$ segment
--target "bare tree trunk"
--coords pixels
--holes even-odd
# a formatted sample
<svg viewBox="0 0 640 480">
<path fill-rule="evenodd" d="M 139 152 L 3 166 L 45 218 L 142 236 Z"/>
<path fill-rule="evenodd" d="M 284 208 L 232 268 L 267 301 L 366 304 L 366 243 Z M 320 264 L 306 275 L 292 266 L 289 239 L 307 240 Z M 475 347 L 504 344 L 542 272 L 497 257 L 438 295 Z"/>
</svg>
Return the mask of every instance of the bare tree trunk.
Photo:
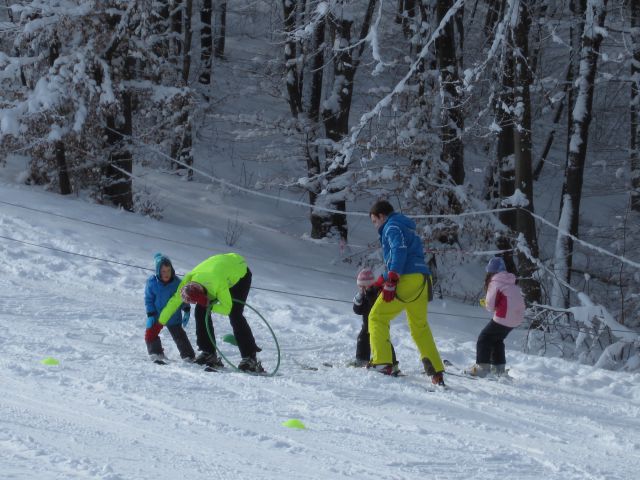
<svg viewBox="0 0 640 480">
<path fill-rule="evenodd" d="M 179 137 L 175 139 L 172 148 L 172 158 L 179 160 L 175 164 L 175 169 L 187 169 L 187 177 L 190 181 L 193 176 L 193 171 L 189 167 L 193 165 L 192 142 L 192 129 L 190 113 L 191 104 L 185 100 L 178 118 L 176 131 L 180 132 Z M 191 57 L 192 27 L 191 23 L 193 11 L 193 0 L 180 0 L 180 8 L 184 9 L 184 15 L 180 15 L 181 21 L 180 29 L 183 33 L 181 44 L 182 57 L 181 82 L 182 86 L 188 86 L 191 66 Z"/>
<path fill-rule="evenodd" d="M 332 88 L 322 110 L 322 116 L 327 137 L 337 144 L 349 133 L 349 116 L 353 95 L 354 79 L 364 47 L 364 40 L 368 34 L 377 0 L 369 0 L 357 44 L 359 48 L 354 48 L 351 42 L 351 31 L 353 24 L 352 18 L 337 18 L 333 13 L 329 15 L 329 20 L 335 33 L 335 37 L 332 42 L 334 63 L 334 79 Z M 327 195 L 325 196 L 323 206 L 329 209 L 343 212 L 346 208 L 343 185 L 335 186 L 333 180 L 347 172 L 347 167 L 336 163 L 336 151 L 332 158 L 327 158 L 325 168 L 325 176 Z M 312 213 L 312 222 L 319 226 L 319 233 L 324 237 L 334 230 L 343 241 L 347 241 L 348 232 L 346 215 L 338 213 L 330 213 L 317 210 Z"/>
<path fill-rule="evenodd" d="M 133 210 L 133 196 L 132 179 L 133 159 L 130 146 L 133 129 L 133 95 L 129 86 L 121 94 L 121 112 L 106 116 L 105 137 L 110 151 L 107 164 L 103 169 L 103 178 L 102 193 L 105 199 L 129 211 Z M 112 70 L 115 64 L 120 65 L 122 69 L 122 76 L 125 81 L 131 80 L 135 59 L 128 55 L 129 45 L 123 45 L 126 37 L 122 36 L 113 39 L 104 54 L 104 59 Z M 110 18 L 111 26 L 115 27 L 120 20 L 120 16 L 114 16 Z M 95 75 L 101 75 L 97 71 Z"/>
<path fill-rule="evenodd" d="M 54 148 L 55 150 L 56 163 L 58 168 L 58 175 L 60 194 L 65 195 L 72 193 L 68 172 L 64 141 L 60 140 L 55 142 Z M 49 48 L 49 66 L 52 67 L 59 55 L 60 44 L 57 38 L 53 41 Z"/>
<path fill-rule="evenodd" d="M 321 126 L 320 108 L 322 96 L 324 54 L 325 28 L 326 24 L 325 19 L 317 20 L 314 30 L 311 48 L 312 56 L 312 67 L 308 114 L 309 124 L 309 132 L 307 136 L 307 175 L 313 179 L 321 173 L 321 166 L 320 149 L 324 148 L 314 144 L 318 137 Z M 311 233 L 312 238 L 323 238 L 322 217 L 313 214 L 313 208 L 310 213 Z M 321 190 L 320 182 L 315 182 L 308 188 L 310 205 L 315 205 L 317 197 Z"/>
<path fill-rule="evenodd" d="M 606 0 L 593 1 L 588 0 L 586 6 L 580 58 L 580 67 L 577 78 L 577 93 L 572 115 L 571 133 L 565 178 L 565 193 L 563 197 L 565 202 L 561 211 L 560 222 L 561 228 L 568 228 L 569 233 L 574 236 L 578 235 L 579 220 L 584 168 L 587 150 L 594 92 L 594 82 L 597 70 L 597 63 L 606 14 Z M 559 279 L 554 286 L 553 302 L 562 303 L 561 281 L 569 284 L 572 263 L 573 247 L 573 239 L 559 232 L 556 249 L 555 266 L 555 275 Z"/>
<path fill-rule="evenodd" d="M 212 0 L 203 0 L 203 1 L 200 11 L 200 41 L 201 51 L 200 55 L 201 65 L 201 72 L 199 76 L 199 82 L 204 85 L 210 85 L 211 81 L 212 54 L 213 50 L 212 25 Z"/>
<path fill-rule="evenodd" d="M 528 40 L 531 22 L 530 12 L 532 5 L 530 0 L 519 0 L 518 11 L 518 20 L 514 33 L 514 40 L 516 55 L 514 105 L 519 105 L 515 118 L 517 123 L 514 128 L 515 178 L 516 187 L 526 196 L 528 204 L 517 211 L 517 231 L 524 236 L 532 256 L 538 258 L 538 244 L 534 218 L 528 212 L 534 212 L 533 197 L 532 153 L 531 124 L 531 105 L 530 94 L 531 74 L 528 63 L 529 44 Z M 529 302 L 536 302 L 540 300 L 541 292 L 539 282 L 533 278 L 537 266 L 520 250 L 518 256 L 520 280 L 524 294 Z"/>
<path fill-rule="evenodd" d="M 499 19 L 503 16 L 503 11 L 506 3 L 505 0 L 486 0 L 487 6 L 487 12 L 485 18 L 484 30 L 486 39 L 488 43 L 492 42 L 495 34 L 495 28 L 497 24 Z"/>
<path fill-rule="evenodd" d="M 453 17 L 446 25 L 444 30 L 435 42 L 440 79 L 442 103 L 441 118 L 442 161 L 448 165 L 450 178 L 457 185 L 463 185 L 465 176 L 463 143 L 461 137 L 464 126 L 464 120 L 462 112 L 461 84 L 458 72 L 458 64 L 457 60 L 454 21 Z M 453 5 L 453 0 L 438 0 L 437 7 L 437 21 L 439 25 Z"/>
<path fill-rule="evenodd" d="M 164 0 L 156 4 L 156 11 L 152 13 L 153 32 L 158 38 L 153 45 L 153 52 L 158 56 L 169 60 L 172 42 L 170 40 L 170 0 Z"/>
<path fill-rule="evenodd" d="M 501 69 L 496 82 L 499 86 L 494 105 L 495 113 L 495 120 L 500 129 L 497 136 L 496 155 L 495 163 L 490 176 L 489 192 L 493 207 L 501 207 L 501 200 L 512 196 L 515 191 L 515 171 L 514 160 L 515 156 L 513 107 L 514 71 L 513 50 L 511 46 L 504 44 L 500 63 Z M 515 263 L 509 250 L 513 248 L 513 235 L 507 234 L 500 234 L 496 240 L 496 246 L 501 250 L 507 251 L 503 256 L 509 272 L 517 274 Z M 516 211 L 505 211 L 498 214 L 501 223 L 507 227 L 509 232 L 515 232 L 517 228 Z M 497 179 L 497 185 L 491 184 Z"/>
<path fill-rule="evenodd" d="M 564 95 L 559 104 L 556 108 L 551 129 L 548 134 L 543 151 L 533 173 L 533 180 L 536 181 L 538 180 L 552 146 L 556 134 L 557 126 L 560 122 L 564 108 L 564 107 L 568 100 L 567 95 L 568 95 L 571 71 L 571 64 L 567 69 L 563 91 Z"/>
<path fill-rule="evenodd" d="M 573 106 L 575 103 L 575 79 L 578 74 L 581 51 L 581 35 L 584 28 L 584 13 L 586 8 L 585 3 L 586 0 L 570 0 L 569 3 L 571 14 L 575 19 L 576 24 L 571 23 L 569 34 L 571 50 L 570 57 L 570 68 L 567 75 L 568 83 L 567 87 L 568 91 L 568 101 L 567 124 L 566 155 L 567 162 L 568 162 L 573 121 Z M 560 211 L 563 207 L 564 196 L 566 193 L 566 178 L 563 186 Z"/>
<path fill-rule="evenodd" d="M 112 146 L 108 164 L 105 170 L 106 181 L 103 190 L 104 195 L 107 200 L 129 211 L 133 211 L 132 172 L 133 160 L 129 145 L 132 132 L 132 94 L 126 90 L 122 95 L 122 121 L 118 120 L 113 116 L 107 117 L 107 124 L 106 135 L 108 143 Z M 129 71 L 130 65 L 124 67 Z M 131 63 L 128 59 L 125 64 Z"/>
<path fill-rule="evenodd" d="M 183 28 L 183 0 L 170 0 L 170 18 L 172 38 L 173 41 L 171 42 L 172 48 L 171 54 L 175 57 L 173 60 L 179 69 L 179 57 L 182 52 L 183 42 L 182 36 Z"/>
<path fill-rule="evenodd" d="M 297 20 L 297 0 L 283 0 L 284 22 L 284 30 L 286 36 L 284 54 L 285 52 L 286 85 L 288 94 L 289 106 L 292 114 L 296 119 L 302 111 L 302 94 L 300 86 L 297 64 L 297 40 L 292 36 L 296 28 Z"/>
<path fill-rule="evenodd" d="M 200 32 L 201 54 L 201 73 L 199 77 L 199 82 L 204 85 L 210 85 L 211 81 L 212 55 L 213 50 L 212 35 L 212 0 L 203 0 L 202 6 L 200 12 L 201 28 Z"/>
<path fill-rule="evenodd" d="M 328 17 L 335 31 L 334 48 L 334 80 L 332 89 L 322 111 L 322 116 L 327 137 L 335 143 L 339 143 L 348 133 L 348 122 L 353 90 L 353 79 L 355 74 L 351 43 L 351 31 L 353 23 L 352 19 L 336 18 L 333 14 Z M 322 211 L 312 212 L 312 222 L 318 226 L 320 238 L 327 236 L 334 230 L 346 241 L 347 233 L 346 216 Z M 334 210 L 345 211 L 346 203 L 343 198 L 326 201 L 323 206 Z M 338 166 L 325 174 L 325 181 L 330 185 L 332 180 L 346 172 L 347 168 L 343 166 Z M 329 194 L 336 194 L 340 191 L 330 186 L 327 190 Z M 327 159 L 327 164 L 331 163 L 331 159 Z"/>
<path fill-rule="evenodd" d="M 226 22 L 227 4 L 227 0 L 220 0 L 218 8 L 216 10 L 215 35 L 214 43 L 215 49 L 215 57 L 222 59 L 224 58 L 226 34 Z"/>
<path fill-rule="evenodd" d="M 514 155 L 515 151 L 514 140 L 514 120 L 512 114 L 513 106 L 514 71 L 513 50 L 505 46 L 503 53 L 502 64 L 503 71 L 502 78 L 501 93 L 497 96 L 496 119 L 501 131 L 498 133 L 497 152 L 498 184 L 498 198 L 502 199 L 512 196 L 515 191 L 515 176 Z M 516 228 L 516 216 L 514 211 L 500 212 L 499 217 L 502 223 L 514 232 Z"/>
<path fill-rule="evenodd" d="M 500 128 L 497 135 L 495 163 L 491 164 L 486 180 L 486 199 L 490 201 L 494 207 L 500 206 L 500 199 L 513 195 L 515 188 L 515 175 L 513 163 L 514 149 L 514 143 L 512 110 L 514 81 L 514 69 L 512 49 L 505 41 L 503 45 L 498 71 L 494 74 L 494 81 L 497 86 L 493 106 L 496 125 Z M 502 16 L 506 0 L 488 0 L 484 29 L 486 34 L 492 37 L 497 23 Z M 515 231 L 516 224 L 515 211 L 499 212 L 500 221 L 511 230 Z M 510 248 L 510 242 L 502 235 L 498 241 L 500 249 Z"/>
<path fill-rule="evenodd" d="M 630 205 L 633 210 L 640 212 L 640 0 L 629 0 L 629 8 L 631 20 L 631 32 L 633 55 L 633 59 L 631 63 L 631 76 L 632 80 L 631 91 L 630 114 L 631 118 L 630 147 L 630 170 L 631 184 Z"/>
<path fill-rule="evenodd" d="M 182 81 L 185 86 L 189 84 L 189 80 L 191 64 L 192 23 L 193 5 L 193 0 L 184 0 L 185 17 L 183 24 L 184 28 L 183 45 L 182 74 Z"/>
<path fill-rule="evenodd" d="M 402 28 L 405 38 L 409 39 L 415 32 L 412 31 L 413 20 L 416 14 L 416 0 L 399 0 L 397 9 L 396 18 L 396 23 L 402 24 Z"/>
<path fill-rule="evenodd" d="M 298 63 L 292 54 L 298 47 L 303 47 L 288 35 L 296 29 L 297 12 L 298 6 L 301 10 L 300 19 L 304 17 L 306 6 L 306 0 L 299 5 L 296 0 L 284 0 L 283 7 L 285 32 L 287 36 L 285 46 L 285 65 L 287 72 L 287 87 L 288 101 L 292 115 L 296 119 L 302 111 L 307 111 L 305 150 L 307 169 L 307 177 L 316 179 L 322 171 L 322 162 L 321 153 L 324 153 L 323 147 L 317 146 L 316 141 L 320 135 L 320 110 L 324 71 L 324 47 L 326 21 L 324 17 L 316 19 L 310 47 L 311 73 L 311 82 L 308 95 L 304 95 L 303 74 L 298 68 Z M 311 232 L 312 238 L 320 238 L 324 236 L 322 226 L 323 221 L 321 217 L 314 216 L 312 207 L 310 214 Z M 306 186 L 309 196 L 309 204 L 315 205 L 322 186 L 318 180 L 309 182 Z M 303 98 L 308 99 L 308 105 L 303 105 Z"/>
<path fill-rule="evenodd" d="M 55 151 L 56 161 L 58 168 L 58 176 L 60 188 L 60 194 L 65 195 L 71 194 L 72 192 L 71 186 L 68 173 L 65 151 L 65 146 L 63 141 L 59 141 L 55 143 Z"/>
<path fill-rule="evenodd" d="M 188 104 L 185 108 L 185 113 L 183 119 L 183 134 L 180 146 L 180 155 L 178 159 L 182 164 L 185 164 L 191 167 L 193 164 L 192 135 L 192 122 L 191 117 L 189 114 L 189 107 Z M 190 182 L 193 178 L 193 169 L 188 167 L 187 178 Z"/>
</svg>

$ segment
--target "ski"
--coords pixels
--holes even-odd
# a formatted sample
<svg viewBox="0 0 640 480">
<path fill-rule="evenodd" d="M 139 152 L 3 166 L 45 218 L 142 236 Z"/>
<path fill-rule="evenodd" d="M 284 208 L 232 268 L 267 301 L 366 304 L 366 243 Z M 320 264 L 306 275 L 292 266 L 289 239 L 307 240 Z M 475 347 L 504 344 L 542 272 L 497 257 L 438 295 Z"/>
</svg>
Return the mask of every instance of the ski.
<svg viewBox="0 0 640 480">
<path fill-rule="evenodd" d="M 468 373 L 465 370 L 458 367 L 450 361 L 445 359 L 443 362 L 444 366 L 450 368 L 445 370 L 445 374 L 454 376 L 464 378 L 475 381 L 481 380 L 485 380 L 503 383 L 512 381 L 514 379 L 509 375 L 507 369 L 503 375 L 490 374 L 484 377 L 475 376 Z M 453 368 L 456 371 L 452 371 Z"/>
</svg>

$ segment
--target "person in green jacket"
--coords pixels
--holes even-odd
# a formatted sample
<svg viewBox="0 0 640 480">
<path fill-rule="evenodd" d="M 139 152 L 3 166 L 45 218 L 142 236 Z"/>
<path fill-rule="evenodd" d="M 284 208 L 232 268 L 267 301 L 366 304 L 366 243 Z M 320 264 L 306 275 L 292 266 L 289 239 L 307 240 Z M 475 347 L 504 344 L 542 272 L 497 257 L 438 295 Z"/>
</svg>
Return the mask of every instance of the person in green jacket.
<svg viewBox="0 0 640 480">
<path fill-rule="evenodd" d="M 229 316 L 230 321 L 242 358 L 238 368 L 244 371 L 265 372 L 255 354 L 261 350 L 256 344 L 252 331 L 243 314 L 244 307 L 251 285 L 252 275 L 244 258 L 236 253 L 213 255 L 198 265 L 183 278 L 176 292 L 170 299 L 159 316 L 159 323 L 165 325 L 183 303 L 195 304 L 195 315 L 197 346 L 201 352 L 194 362 L 200 364 L 205 364 L 213 368 L 220 367 L 222 363 L 216 353 L 216 349 L 207 332 L 206 322 L 208 322 L 211 335 L 215 339 L 211 317 L 206 315 L 209 308 L 212 312 Z"/>
</svg>

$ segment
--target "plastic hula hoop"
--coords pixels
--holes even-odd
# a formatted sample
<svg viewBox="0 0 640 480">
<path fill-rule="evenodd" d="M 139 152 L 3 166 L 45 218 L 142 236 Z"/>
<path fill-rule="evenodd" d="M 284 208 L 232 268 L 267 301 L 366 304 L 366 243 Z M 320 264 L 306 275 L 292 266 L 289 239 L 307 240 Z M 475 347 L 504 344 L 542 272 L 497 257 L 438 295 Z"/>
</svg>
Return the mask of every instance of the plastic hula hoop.
<svg viewBox="0 0 640 480">
<path fill-rule="evenodd" d="M 259 376 L 274 376 L 278 370 L 281 362 L 281 353 L 278 340 L 271 326 L 259 311 L 247 303 L 236 299 L 231 299 L 236 303 L 242 304 L 255 312 L 267 327 L 274 341 L 277 352 L 277 362 L 275 367 L 272 372 L 260 374 L 252 372 L 247 372 L 239 369 L 237 365 L 233 364 L 218 347 L 217 343 L 211 332 L 208 319 L 213 305 L 208 305 L 205 316 L 205 324 L 208 336 L 217 351 L 225 362 L 236 371 Z"/>
</svg>

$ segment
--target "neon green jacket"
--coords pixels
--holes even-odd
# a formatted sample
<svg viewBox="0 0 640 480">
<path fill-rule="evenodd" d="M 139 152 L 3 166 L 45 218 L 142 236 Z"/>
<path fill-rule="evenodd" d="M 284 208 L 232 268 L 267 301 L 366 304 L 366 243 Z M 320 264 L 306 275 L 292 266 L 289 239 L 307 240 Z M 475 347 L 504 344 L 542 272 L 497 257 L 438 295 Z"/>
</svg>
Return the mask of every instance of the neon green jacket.
<svg viewBox="0 0 640 480">
<path fill-rule="evenodd" d="M 165 326 L 175 311 L 179 309 L 182 304 L 181 291 L 183 286 L 189 282 L 196 282 L 205 287 L 209 301 L 218 301 L 213 306 L 211 311 L 227 316 L 232 310 L 232 299 L 229 289 L 245 276 L 248 270 L 245 258 L 235 253 L 213 255 L 198 265 L 182 279 L 175 293 L 170 299 L 160 314 L 159 323 Z"/>
</svg>

